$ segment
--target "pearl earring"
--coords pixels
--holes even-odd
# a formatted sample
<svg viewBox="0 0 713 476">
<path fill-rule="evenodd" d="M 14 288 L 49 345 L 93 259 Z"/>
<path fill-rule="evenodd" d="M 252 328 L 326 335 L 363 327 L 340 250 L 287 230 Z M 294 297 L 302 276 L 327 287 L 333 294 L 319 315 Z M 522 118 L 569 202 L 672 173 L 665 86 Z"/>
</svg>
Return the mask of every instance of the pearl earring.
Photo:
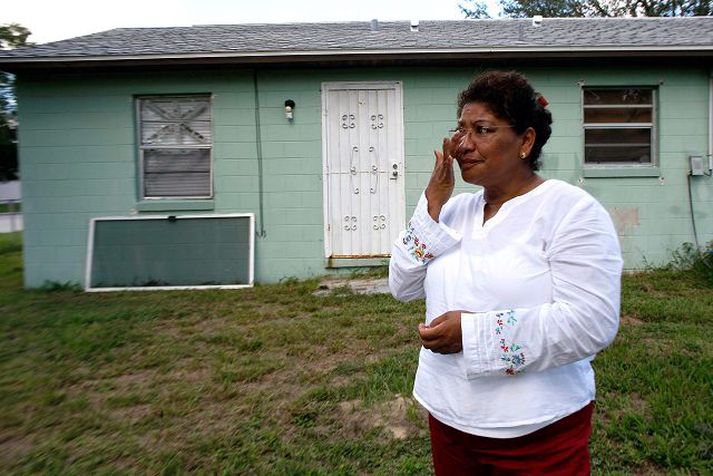
<svg viewBox="0 0 713 476">
<path fill-rule="evenodd" d="M 522 159 L 525 159 L 526 157 L 526 155 L 523 151 L 520 155 L 521 160 Z"/>
</svg>

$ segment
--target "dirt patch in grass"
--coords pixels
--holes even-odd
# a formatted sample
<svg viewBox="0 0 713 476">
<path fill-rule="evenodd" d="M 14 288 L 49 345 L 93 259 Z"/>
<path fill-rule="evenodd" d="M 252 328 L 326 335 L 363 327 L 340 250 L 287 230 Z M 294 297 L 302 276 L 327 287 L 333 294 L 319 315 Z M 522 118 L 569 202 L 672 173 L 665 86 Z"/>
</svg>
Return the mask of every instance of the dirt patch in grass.
<svg viewBox="0 0 713 476">
<path fill-rule="evenodd" d="M 255 404 L 243 406 L 242 413 L 258 411 L 269 414 L 269 419 L 281 427 L 282 437 L 286 442 L 306 426 L 315 425 L 315 430 L 326 435 L 342 434 L 350 438 L 358 439 L 371 430 L 382 428 L 396 439 L 407 439 L 422 430 L 413 420 L 420 407 L 410 398 L 399 396 L 379 404 L 366 405 L 360 400 L 351 400 L 344 402 L 335 402 L 342 389 L 346 389 L 355 383 L 368 378 L 368 367 L 379 362 L 396 349 L 371 349 L 362 340 L 354 340 L 345 343 L 340 352 L 326 352 L 321 346 L 309 346 L 300 353 L 300 366 L 289 365 L 261 376 L 253 381 L 240 383 L 240 395 L 260 396 Z M 289 361 L 286 355 L 281 357 Z M 272 349 L 270 354 L 275 357 Z"/>
<path fill-rule="evenodd" d="M 157 376 L 157 371 L 152 370 L 143 370 L 133 373 L 122 374 L 117 376 L 98 379 L 88 379 L 66 387 L 67 399 L 85 399 L 93 409 L 100 410 L 106 408 L 108 397 L 120 398 L 129 394 L 145 393 L 149 390 L 156 380 Z M 117 409 L 118 412 L 126 411 L 127 406 Z"/>
<path fill-rule="evenodd" d="M 654 355 L 661 354 L 670 356 L 672 353 L 676 352 L 687 353 L 686 349 L 679 346 L 675 340 L 659 336 L 654 337 L 645 337 L 641 339 L 641 343 L 647 350 L 650 354 Z"/>
<path fill-rule="evenodd" d="M 112 379 L 106 379 L 116 384 L 119 390 L 124 390 L 138 388 L 145 388 L 156 379 L 156 371 L 152 369 L 148 369 L 133 373 L 123 374 Z"/>
<path fill-rule="evenodd" d="M 228 317 L 222 316 L 213 316 L 200 319 L 193 319 L 189 321 L 180 321 L 166 322 L 162 330 L 177 332 L 177 337 L 183 338 L 200 334 L 212 334 L 216 332 L 222 332 L 227 328 L 235 325 Z"/>
<path fill-rule="evenodd" d="M 632 315 L 622 315 L 620 321 L 621 319 L 621 324 L 627 326 L 640 326 L 644 324 L 645 324 L 645 322 Z"/>
<path fill-rule="evenodd" d="M 153 406 L 150 404 L 142 404 L 133 406 L 113 409 L 111 412 L 111 417 L 118 421 L 120 421 L 132 425 L 137 423 L 151 416 L 153 412 Z"/>
<path fill-rule="evenodd" d="M 21 459 L 33 449 L 33 437 L 30 435 L 18 435 L 5 430 L 0 431 L 0 461 L 12 461 Z"/>
<path fill-rule="evenodd" d="M 196 369 L 176 369 L 169 374 L 171 378 L 182 381 L 194 384 L 205 383 L 209 383 L 213 372 L 207 368 L 198 368 Z"/>
<path fill-rule="evenodd" d="M 643 416 L 647 415 L 649 406 L 647 402 L 638 392 L 633 392 L 629 394 L 628 400 L 630 408 L 637 414 Z"/>
<path fill-rule="evenodd" d="M 353 400 L 341 402 L 337 407 L 337 415 L 342 426 L 342 430 L 353 437 L 356 437 L 375 428 L 381 428 L 397 440 L 401 440 L 421 434 L 424 430 L 415 423 L 411 415 L 418 414 L 422 416 L 425 422 L 425 414 L 421 411 L 421 407 L 410 397 L 404 397 L 396 394 L 393 399 L 366 407 L 361 400 Z"/>
<path fill-rule="evenodd" d="M 283 410 L 301 394 L 311 387 L 301 383 L 297 372 L 290 370 L 283 370 L 274 372 L 254 382 L 245 383 L 241 385 L 241 393 L 248 395 L 269 395 L 270 399 L 269 406 L 274 410 Z M 273 413 L 280 413 L 276 411 Z"/>
<path fill-rule="evenodd" d="M 357 294 L 389 294 L 388 278 L 369 278 L 343 279 L 331 277 L 321 281 L 317 290 L 312 293 L 316 296 L 328 296 L 343 289 L 347 289 L 351 292 Z"/>
<path fill-rule="evenodd" d="M 188 433 L 198 434 L 213 438 L 219 435 L 228 436 L 233 432 L 238 430 L 250 415 L 250 408 L 232 400 L 228 400 L 221 402 L 215 402 L 207 401 L 203 404 L 186 419 L 182 423 Z"/>
<path fill-rule="evenodd" d="M 351 384 L 356 380 L 362 379 L 366 377 L 366 373 L 362 371 L 354 372 L 347 375 L 337 375 L 331 379 L 331 385 L 336 388 L 343 387 L 347 386 Z"/>
<path fill-rule="evenodd" d="M 662 469 L 648 462 L 644 462 L 640 467 L 632 470 L 635 476 L 651 476 L 666 475 L 671 473 Z"/>
</svg>

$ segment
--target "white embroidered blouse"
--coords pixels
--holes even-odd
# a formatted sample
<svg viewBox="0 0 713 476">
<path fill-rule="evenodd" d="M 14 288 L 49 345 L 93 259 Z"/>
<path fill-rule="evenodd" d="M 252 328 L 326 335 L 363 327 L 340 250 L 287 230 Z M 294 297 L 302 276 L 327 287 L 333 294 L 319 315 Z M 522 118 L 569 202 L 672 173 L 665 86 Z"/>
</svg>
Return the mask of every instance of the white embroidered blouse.
<svg viewBox="0 0 713 476">
<path fill-rule="evenodd" d="M 426 297 L 426 324 L 449 310 L 464 310 L 461 320 L 463 351 L 455 354 L 436 354 L 422 347 L 414 387 L 414 397 L 439 421 L 470 434 L 507 439 L 533 432 L 586 406 L 595 396 L 594 377 L 590 362 L 596 354 L 612 342 L 618 329 L 622 262 L 617 235 L 605 209 L 585 191 L 561 181 L 549 179 L 527 193 L 505 202 L 496 215 L 483 224 L 483 192 L 455 196 L 444 205 L 437 223 L 428 215 L 426 198 L 423 194 L 410 222 L 393 247 L 388 281 L 393 295 L 403 301 Z"/>
</svg>

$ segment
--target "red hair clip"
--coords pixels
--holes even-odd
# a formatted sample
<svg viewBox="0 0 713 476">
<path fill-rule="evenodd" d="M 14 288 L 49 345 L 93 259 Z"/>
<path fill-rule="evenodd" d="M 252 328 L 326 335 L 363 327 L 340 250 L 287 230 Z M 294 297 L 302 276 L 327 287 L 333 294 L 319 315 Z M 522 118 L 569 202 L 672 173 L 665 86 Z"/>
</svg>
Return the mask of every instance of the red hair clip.
<svg viewBox="0 0 713 476">
<path fill-rule="evenodd" d="M 538 104 L 545 108 L 547 107 L 549 103 L 546 99 L 545 97 L 540 94 L 539 94 L 537 98 L 537 100 Z"/>
</svg>

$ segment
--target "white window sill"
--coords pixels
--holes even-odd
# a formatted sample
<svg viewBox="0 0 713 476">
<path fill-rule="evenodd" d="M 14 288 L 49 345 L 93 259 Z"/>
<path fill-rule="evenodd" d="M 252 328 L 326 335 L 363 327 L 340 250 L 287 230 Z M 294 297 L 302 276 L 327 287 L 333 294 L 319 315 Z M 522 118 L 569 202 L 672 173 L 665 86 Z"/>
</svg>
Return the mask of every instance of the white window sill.
<svg viewBox="0 0 713 476">
<path fill-rule="evenodd" d="M 584 178 L 600 178 L 623 177 L 659 177 L 661 172 L 660 167 L 656 166 L 584 166 L 582 172 Z"/>
<path fill-rule="evenodd" d="M 181 200 L 172 199 L 170 200 L 147 200 L 138 202 L 135 209 L 140 212 L 171 211 L 181 211 L 204 210 L 214 210 L 215 204 L 213 199 L 199 200 Z"/>
</svg>

